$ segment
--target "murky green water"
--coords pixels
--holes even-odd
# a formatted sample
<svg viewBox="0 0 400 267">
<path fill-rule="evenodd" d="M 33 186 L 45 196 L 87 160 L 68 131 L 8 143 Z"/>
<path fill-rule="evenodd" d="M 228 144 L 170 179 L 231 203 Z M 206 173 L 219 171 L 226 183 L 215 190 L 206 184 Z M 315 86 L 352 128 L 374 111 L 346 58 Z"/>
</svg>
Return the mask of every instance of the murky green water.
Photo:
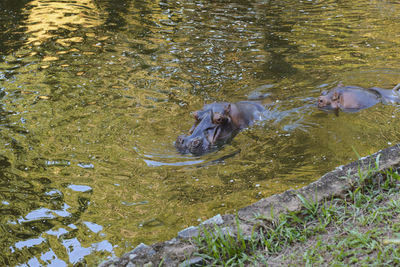
<svg viewBox="0 0 400 267">
<path fill-rule="evenodd" d="M 366 155 L 400 141 L 399 107 L 379 105 L 357 113 L 335 115 L 316 110 L 315 99 L 322 90 L 330 89 L 339 81 L 351 85 L 391 88 L 400 81 L 400 4 L 388 1 L 208 1 L 48 0 L 2 0 L 0 7 L 0 265 L 23 266 L 49 265 L 93 264 L 111 255 L 120 255 L 141 242 L 149 243 L 170 239 L 181 229 L 219 213 L 230 213 L 263 197 L 307 184 L 333 168 L 356 159 L 356 151 L 361 155 Z M 221 150 L 199 157 L 178 154 L 173 145 L 176 137 L 189 129 L 193 121 L 188 112 L 201 108 L 204 102 L 244 100 L 256 92 L 269 93 L 267 120 L 241 133 Z"/>
</svg>

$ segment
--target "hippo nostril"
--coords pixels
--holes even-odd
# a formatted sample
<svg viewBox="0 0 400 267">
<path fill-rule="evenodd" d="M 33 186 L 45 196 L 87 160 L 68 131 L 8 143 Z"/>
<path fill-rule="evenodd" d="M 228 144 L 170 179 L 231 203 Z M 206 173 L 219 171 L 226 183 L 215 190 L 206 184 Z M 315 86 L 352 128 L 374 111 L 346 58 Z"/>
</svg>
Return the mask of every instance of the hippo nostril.
<svg viewBox="0 0 400 267">
<path fill-rule="evenodd" d="M 177 144 L 182 146 L 184 144 L 185 140 L 186 139 L 182 136 L 178 136 L 177 140 L 176 141 Z"/>
<path fill-rule="evenodd" d="M 193 140 L 191 144 L 193 146 L 191 147 L 196 147 L 200 146 L 201 142 L 201 139 L 199 138 L 197 138 Z"/>
</svg>

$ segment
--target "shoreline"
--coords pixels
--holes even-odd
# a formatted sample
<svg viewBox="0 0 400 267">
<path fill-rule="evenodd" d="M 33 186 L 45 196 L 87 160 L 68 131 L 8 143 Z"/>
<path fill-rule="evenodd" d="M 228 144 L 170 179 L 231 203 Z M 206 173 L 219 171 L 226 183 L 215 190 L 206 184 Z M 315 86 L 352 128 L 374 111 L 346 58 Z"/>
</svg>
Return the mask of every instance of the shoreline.
<svg viewBox="0 0 400 267">
<path fill-rule="evenodd" d="M 141 244 L 131 251 L 126 253 L 120 257 L 116 257 L 102 262 L 99 266 L 103 267 L 120 266 L 145 266 L 149 267 L 154 266 L 201 266 L 205 264 L 203 258 L 195 255 L 198 250 L 198 248 L 193 240 L 202 232 L 203 225 L 208 228 L 216 226 L 222 231 L 230 235 L 237 236 L 237 225 L 240 225 L 240 233 L 246 240 L 251 238 L 255 229 L 262 227 L 267 227 L 283 214 L 298 212 L 304 207 L 304 199 L 316 203 L 335 198 L 344 198 L 348 192 L 358 181 L 359 172 L 363 172 L 375 167 L 374 171 L 378 172 L 392 168 L 394 166 L 400 166 L 400 143 L 385 149 L 384 149 L 343 166 L 339 166 L 332 171 L 327 173 L 314 182 L 296 190 L 292 189 L 260 200 L 239 210 L 236 216 L 232 214 L 220 215 L 219 214 L 203 222 L 198 226 L 191 226 L 179 232 L 176 238 L 164 242 L 160 242 L 149 245 Z"/>
</svg>

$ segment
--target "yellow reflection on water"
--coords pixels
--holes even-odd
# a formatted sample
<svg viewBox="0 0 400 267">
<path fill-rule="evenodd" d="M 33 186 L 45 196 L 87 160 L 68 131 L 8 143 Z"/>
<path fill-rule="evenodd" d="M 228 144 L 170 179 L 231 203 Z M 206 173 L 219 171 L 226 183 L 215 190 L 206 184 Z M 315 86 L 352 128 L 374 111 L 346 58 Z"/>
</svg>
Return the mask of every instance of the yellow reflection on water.
<svg viewBox="0 0 400 267">
<path fill-rule="evenodd" d="M 28 15 L 24 26 L 28 35 L 27 42 L 35 45 L 39 45 L 46 40 L 53 37 L 60 36 L 56 31 L 63 30 L 74 31 L 83 27 L 89 28 L 98 26 L 104 23 L 100 11 L 92 0 L 80 0 L 79 3 L 68 1 L 34 0 L 25 8 L 24 12 Z M 68 46 L 72 42 L 81 42 L 84 40 L 80 37 L 71 37 L 67 38 L 59 39 L 56 42 L 64 46 Z"/>
</svg>

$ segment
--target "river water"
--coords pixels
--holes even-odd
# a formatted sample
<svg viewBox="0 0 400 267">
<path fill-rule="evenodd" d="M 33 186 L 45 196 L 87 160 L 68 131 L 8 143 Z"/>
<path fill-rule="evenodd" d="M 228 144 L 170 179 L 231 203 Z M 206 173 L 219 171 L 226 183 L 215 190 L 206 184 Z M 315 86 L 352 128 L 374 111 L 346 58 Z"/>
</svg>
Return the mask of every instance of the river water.
<svg viewBox="0 0 400 267">
<path fill-rule="evenodd" d="M 395 1 L 303 1 L 297 0 L 275 1 L 220 1 L 190 0 L 186 1 L 70 0 L 1 0 L 0 8 L 0 265 L 21 266 L 55 265 L 94 265 L 113 255 L 119 256 L 142 242 L 149 244 L 170 239 L 180 230 L 220 213 L 231 213 L 264 197 L 292 188 L 299 188 L 317 179 L 327 171 L 400 141 L 400 106 L 380 104 L 357 113 L 326 113 L 316 109 L 316 98 L 321 91 L 331 89 L 340 81 L 347 85 L 390 88 L 400 82 L 400 4 Z M 193 123 L 190 112 L 201 108 L 205 102 L 246 100 L 255 94 L 269 95 L 264 101 L 267 110 L 264 120 L 243 131 L 219 150 L 202 156 L 180 155 L 174 147 L 175 137 L 186 132 Z"/>
</svg>

